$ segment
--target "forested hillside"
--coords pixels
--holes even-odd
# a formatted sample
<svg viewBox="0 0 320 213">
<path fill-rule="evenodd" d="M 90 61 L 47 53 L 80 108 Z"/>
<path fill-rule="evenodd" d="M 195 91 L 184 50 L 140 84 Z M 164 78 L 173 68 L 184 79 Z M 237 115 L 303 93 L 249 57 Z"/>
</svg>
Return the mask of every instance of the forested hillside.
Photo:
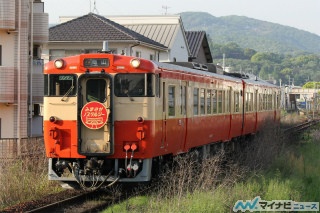
<svg viewBox="0 0 320 213">
<path fill-rule="evenodd" d="M 245 48 L 250 48 L 260 52 L 287 53 L 296 53 L 307 52 L 320 54 L 320 36 L 301 30 L 295 28 L 282 25 L 254 19 L 242 16 L 238 16 L 232 15 L 233 16 L 216 17 L 208 13 L 202 12 L 185 12 L 180 14 L 182 18 L 185 30 L 205 30 L 212 40 L 213 44 L 225 44 L 230 42 L 234 42 Z"/>
<path fill-rule="evenodd" d="M 214 59 L 214 63 L 223 63 L 222 59 L 225 55 L 225 66 L 230 67 L 234 71 L 238 71 L 255 74 L 263 79 L 276 80 L 278 85 L 280 78 L 283 84 L 288 84 L 297 86 L 301 86 L 311 81 L 320 82 L 320 36 L 290 27 L 263 21 L 256 20 L 251 18 L 237 16 L 215 17 L 207 13 L 199 12 L 186 12 L 181 14 L 185 30 L 194 31 L 204 30 L 207 33 L 211 52 Z"/>
</svg>

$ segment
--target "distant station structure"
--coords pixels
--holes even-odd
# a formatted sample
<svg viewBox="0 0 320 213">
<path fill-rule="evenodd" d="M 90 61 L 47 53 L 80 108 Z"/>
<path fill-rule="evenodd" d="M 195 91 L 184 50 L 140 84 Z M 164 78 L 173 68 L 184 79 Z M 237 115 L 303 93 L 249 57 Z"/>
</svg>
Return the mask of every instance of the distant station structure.
<svg viewBox="0 0 320 213">
<path fill-rule="evenodd" d="M 319 103 L 320 105 L 319 99 L 320 89 L 306 89 L 301 87 L 295 86 L 284 86 L 282 90 L 283 96 L 282 94 L 283 100 L 282 99 L 283 108 L 290 112 L 296 111 L 298 112 L 302 112 L 309 115 L 310 113 L 314 116 L 315 112 L 317 115 L 319 111 Z"/>
</svg>

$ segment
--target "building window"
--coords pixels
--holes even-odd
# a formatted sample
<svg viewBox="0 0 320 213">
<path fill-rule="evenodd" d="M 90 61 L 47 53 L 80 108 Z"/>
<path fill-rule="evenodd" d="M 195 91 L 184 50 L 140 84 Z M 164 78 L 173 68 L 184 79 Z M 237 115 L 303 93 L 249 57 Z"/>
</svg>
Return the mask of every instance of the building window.
<svg viewBox="0 0 320 213">
<path fill-rule="evenodd" d="M 135 56 L 139 58 L 141 58 L 141 51 L 136 51 L 136 52 Z"/>
<path fill-rule="evenodd" d="M 155 56 L 152 54 L 150 54 L 150 60 L 155 60 Z"/>
<path fill-rule="evenodd" d="M 0 66 L 2 66 L 2 45 L 0 45 Z"/>
<path fill-rule="evenodd" d="M 65 50 L 65 55 L 66 57 L 76 55 L 81 54 L 81 50 Z"/>
<path fill-rule="evenodd" d="M 56 50 L 50 50 L 49 53 L 50 51 L 49 55 L 50 55 L 49 59 L 50 61 L 60 58 L 65 57 L 65 50 L 58 50 L 54 49 Z"/>
</svg>

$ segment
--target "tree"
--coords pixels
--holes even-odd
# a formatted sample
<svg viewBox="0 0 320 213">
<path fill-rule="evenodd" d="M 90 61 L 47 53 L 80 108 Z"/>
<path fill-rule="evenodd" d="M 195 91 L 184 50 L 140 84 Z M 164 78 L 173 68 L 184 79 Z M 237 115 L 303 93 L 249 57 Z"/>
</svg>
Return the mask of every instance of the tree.
<svg viewBox="0 0 320 213">
<path fill-rule="evenodd" d="M 281 70 L 280 73 L 284 75 L 292 75 L 293 71 L 293 69 L 289 68 L 285 68 Z"/>
<path fill-rule="evenodd" d="M 244 57 L 245 55 L 246 59 L 252 59 L 250 58 L 258 52 L 253 49 L 247 48 L 245 48 L 243 54 L 244 52 Z"/>
<path fill-rule="evenodd" d="M 320 82 L 307 82 L 307 83 L 303 85 L 303 88 L 309 89 L 313 89 L 320 88 Z"/>
</svg>

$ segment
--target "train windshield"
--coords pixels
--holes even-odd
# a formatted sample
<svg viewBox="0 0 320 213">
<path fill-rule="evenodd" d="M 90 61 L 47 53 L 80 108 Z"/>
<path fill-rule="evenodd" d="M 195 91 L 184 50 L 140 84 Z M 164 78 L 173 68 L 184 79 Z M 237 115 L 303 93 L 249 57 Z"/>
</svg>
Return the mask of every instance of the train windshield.
<svg viewBox="0 0 320 213">
<path fill-rule="evenodd" d="M 45 96 L 60 96 L 64 97 L 77 95 L 76 94 L 76 80 L 77 76 L 68 74 L 63 75 L 55 74 L 51 74 L 49 75 L 45 75 Z"/>
<path fill-rule="evenodd" d="M 151 97 L 155 96 L 155 76 L 156 75 L 148 73 L 150 74 L 143 73 L 145 74 L 117 74 L 115 77 L 115 95 L 119 97 Z"/>
</svg>

